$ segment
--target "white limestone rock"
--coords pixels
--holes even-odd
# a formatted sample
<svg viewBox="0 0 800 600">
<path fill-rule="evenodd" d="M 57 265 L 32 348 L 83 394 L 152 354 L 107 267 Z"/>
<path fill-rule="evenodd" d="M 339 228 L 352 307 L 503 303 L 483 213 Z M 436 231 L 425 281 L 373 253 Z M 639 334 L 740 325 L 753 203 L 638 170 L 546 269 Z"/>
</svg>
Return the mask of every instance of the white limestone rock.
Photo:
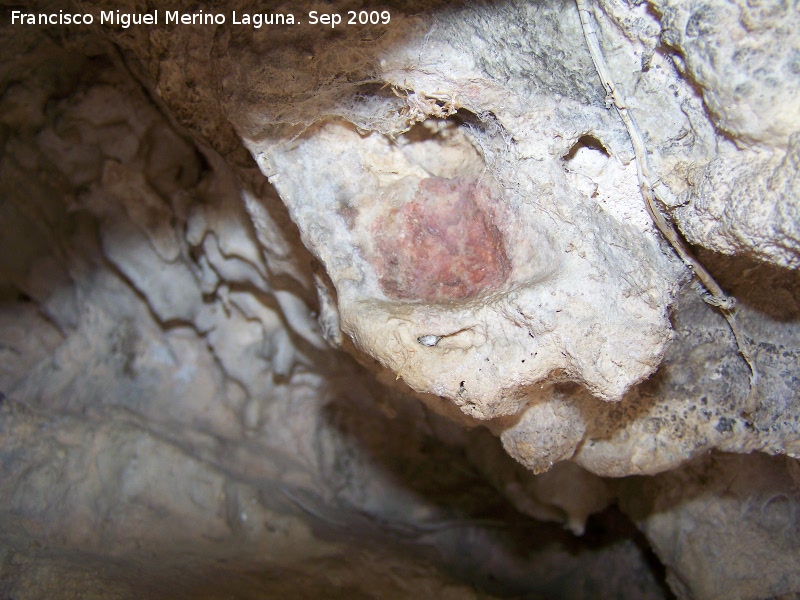
<svg viewBox="0 0 800 600">
<path fill-rule="evenodd" d="M 633 170 L 623 166 L 631 160 L 622 129 L 593 100 L 594 89 L 565 80 L 568 70 L 588 69 L 579 37 L 574 52 L 549 56 L 555 63 L 539 83 L 511 65 L 522 53 L 489 60 L 476 40 L 496 45 L 500 24 L 522 10 L 534 25 L 579 34 L 577 12 L 509 5 L 501 10 L 463 10 L 457 19 L 439 19 L 424 40 L 438 60 L 398 76 L 408 46 L 397 41 L 371 50 L 382 58 L 377 76 L 400 90 L 409 120 L 427 120 L 403 135 L 408 126 L 383 118 L 399 104 L 397 96 L 372 96 L 373 123 L 363 115 L 364 108 L 339 85 L 337 112 L 358 127 L 327 117 L 330 106 L 307 101 L 302 118 L 316 124 L 295 132 L 272 125 L 259 131 L 253 123 L 299 116 L 300 106 L 282 105 L 274 94 L 259 105 L 233 106 L 231 115 L 263 170 L 287 204 L 307 246 L 324 265 L 336 289 L 341 327 L 358 347 L 392 370 L 415 390 L 451 399 L 466 413 L 481 420 L 516 413 L 528 402 L 528 388 L 544 381 L 578 380 L 600 399 L 615 400 L 657 368 L 671 335 L 667 312 L 682 275 L 645 217 Z M 592 139 L 597 156 L 591 177 L 568 153 Z M 419 24 L 409 21 L 403 35 L 408 45 L 420 34 Z M 530 45 L 555 43 L 545 36 L 525 39 Z M 348 93 L 362 94 L 357 85 Z M 377 131 L 365 132 L 370 122 Z"/>
</svg>

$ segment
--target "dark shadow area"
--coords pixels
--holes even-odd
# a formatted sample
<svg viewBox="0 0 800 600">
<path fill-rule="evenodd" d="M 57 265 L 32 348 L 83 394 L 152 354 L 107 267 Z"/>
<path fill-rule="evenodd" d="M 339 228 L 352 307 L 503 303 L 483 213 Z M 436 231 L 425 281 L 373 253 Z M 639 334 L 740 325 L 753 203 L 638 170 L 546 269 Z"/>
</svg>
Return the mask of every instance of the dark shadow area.
<svg viewBox="0 0 800 600">
<path fill-rule="evenodd" d="M 787 269 L 745 256 L 728 256 L 702 248 L 693 248 L 696 255 L 717 281 L 728 293 L 736 297 L 737 303 L 764 314 L 778 322 L 791 322 L 800 319 L 800 271 Z"/>
<path fill-rule="evenodd" d="M 580 150 L 584 148 L 592 150 L 609 157 L 610 155 L 608 151 L 599 139 L 591 135 L 583 135 L 573 144 L 568 153 L 563 156 L 562 160 L 569 164 L 575 157 Z"/>
<path fill-rule="evenodd" d="M 377 539 L 382 546 L 402 542 L 403 552 L 420 553 L 459 580 L 467 582 L 481 592 L 507 598 L 583 598 L 578 590 L 594 589 L 592 597 L 648 597 L 671 598 L 664 582 L 664 571 L 633 524 L 614 507 L 590 518 L 584 536 L 576 537 L 559 524 L 539 521 L 519 512 L 487 478 L 487 474 L 471 461 L 469 448 L 498 444 L 494 458 L 521 470 L 520 477 L 535 477 L 519 466 L 499 448 L 499 440 L 482 428 L 466 431 L 419 406 L 404 406 L 401 397 L 387 390 L 386 399 L 398 414 L 389 420 L 374 405 L 343 397 L 326 406 L 326 418 L 342 437 L 364 454 L 377 472 L 385 473 L 387 480 L 414 498 L 414 505 L 435 507 L 430 520 L 413 520 L 414 507 L 396 521 L 389 522 L 379 516 L 367 514 L 348 498 L 347 488 L 340 488 L 340 507 L 353 516 L 346 528 L 319 521 L 315 534 L 334 540 L 345 534 L 360 539 Z M 627 572 L 632 582 L 628 590 L 620 589 L 621 579 L 605 579 L 609 571 Z M 329 475 L 347 482 L 358 477 L 343 462 L 342 471 Z M 658 595 L 637 596 L 637 584 Z M 423 418 L 416 416 L 421 409 L 425 414 Z"/>
</svg>

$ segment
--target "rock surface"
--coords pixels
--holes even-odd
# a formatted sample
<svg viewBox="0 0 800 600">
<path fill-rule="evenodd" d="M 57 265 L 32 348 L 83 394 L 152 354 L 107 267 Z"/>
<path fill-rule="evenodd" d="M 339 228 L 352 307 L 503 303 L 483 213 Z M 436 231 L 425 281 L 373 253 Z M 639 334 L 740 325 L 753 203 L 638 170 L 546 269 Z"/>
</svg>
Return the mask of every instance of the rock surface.
<svg viewBox="0 0 800 600">
<path fill-rule="evenodd" d="M 666 582 L 680 598 L 764 598 L 800 594 L 795 572 L 800 436 L 800 212 L 797 12 L 778 3 L 602 1 L 591 7 L 607 62 L 647 142 L 652 170 L 671 191 L 662 207 L 738 305 L 737 319 L 759 375 L 755 390 L 727 322 L 689 286 L 690 274 L 653 226 L 642 201 L 627 131 L 606 102 L 572 2 L 410 3 L 391 7 L 390 23 L 331 29 L 307 23 L 306 14 L 295 26 L 173 25 L 115 27 L 3 25 L 0 110 L 0 466 L 0 597 L 80 597 L 279 596 L 486 597 L 516 595 L 664 598 L 667 592 L 644 542 L 615 504 L 638 526 L 667 570 Z M 135 3 L 81 0 L 77 11 L 140 10 Z M 229 9 L 254 14 L 264 9 L 241 0 Z M 191 12 L 195 5 L 177 0 L 162 9 Z"/>
</svg>

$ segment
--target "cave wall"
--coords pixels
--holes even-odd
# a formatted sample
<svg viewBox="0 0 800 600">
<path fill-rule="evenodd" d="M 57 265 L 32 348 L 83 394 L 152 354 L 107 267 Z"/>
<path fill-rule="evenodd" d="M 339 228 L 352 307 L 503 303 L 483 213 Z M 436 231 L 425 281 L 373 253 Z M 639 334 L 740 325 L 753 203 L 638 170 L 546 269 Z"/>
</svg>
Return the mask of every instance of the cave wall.
<svg viewBox="0 0 800 600">
<path fill-rule="evenodd" d="M 391 23 L 368 27 L 274 26 L 22 26 L 3 21 L 0 296 L 1 591 L 10 597 L 141 597 L 286 595 L 486 597 L 526 594 L 580 598 L 589 589 L 614 597 L 759 598 L 798 594 L 798 370 L 798 128 L 797 10 L 780 4 L 599 2 L 592 12 L 608 62 L 647 141 L 651 166 L 670 193 L 661 207 L 738 305 L 736 317 L 758 373 L 755 387 L 726 320 L 697 294 L 691 275 L 653 225 L 642 202 L 630 138 L 604 96 L 572 2 L 424 3 L 391 6 Z M 74 11 L 145 11 L 129 3 L 74 2 Z M 166 8 L 190 13 L 195 7 L 175 1 Z M 242 1 L 230 10 L 263 11 Z"/>
</svg>

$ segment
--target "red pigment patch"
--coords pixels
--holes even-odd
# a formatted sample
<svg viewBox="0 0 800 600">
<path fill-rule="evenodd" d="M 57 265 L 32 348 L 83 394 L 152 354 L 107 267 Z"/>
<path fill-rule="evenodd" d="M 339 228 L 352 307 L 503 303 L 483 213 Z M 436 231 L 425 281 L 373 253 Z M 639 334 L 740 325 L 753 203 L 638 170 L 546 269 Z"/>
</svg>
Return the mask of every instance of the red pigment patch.
<svg viewBox="0 0 800 600">
<path fill-rule="evenodd" d="M 488 190 L 471 179 L 448 179 L 433 177 L 421 181 L 414 197 L 401 207 L 392 210 L 373 224 L 372 230 L 378 255 L 373 263 L 384 293 L 395 299 L 440 302 L 463 300 L 493 289 L 505 282 L 511 270 L 500 230 L 492 224 L 479 204 L 488 199 Z"/>
</svg>

